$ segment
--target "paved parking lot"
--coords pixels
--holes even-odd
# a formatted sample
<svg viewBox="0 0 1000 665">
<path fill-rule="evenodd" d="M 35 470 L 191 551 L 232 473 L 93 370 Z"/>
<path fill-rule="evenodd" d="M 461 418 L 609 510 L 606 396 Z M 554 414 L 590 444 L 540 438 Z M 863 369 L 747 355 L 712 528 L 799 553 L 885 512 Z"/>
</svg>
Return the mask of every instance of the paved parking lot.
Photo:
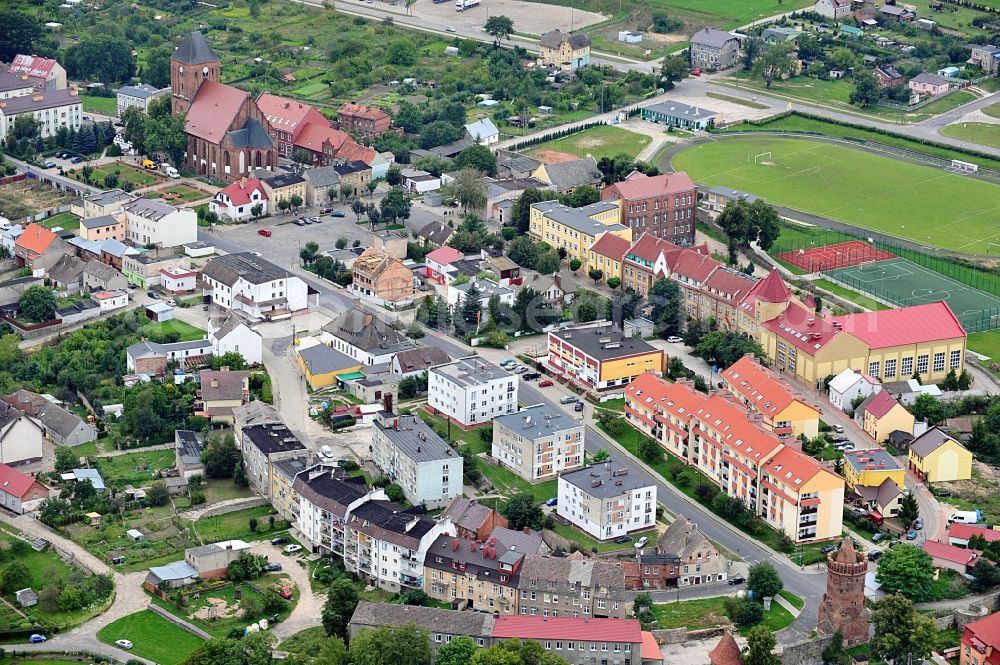
<svg viewBox="0 0 1000 665">
<path fill-rule="evenodd" d="M 430 0 L 421 0 L 411 7 L 413 15 L 438 21 L 443 25 L 451 25 L 457 28 L 467 27 L 479 29 L 490 15 L 503 15 L 511 18 L 516 31 L 538 35 L 556 28 L 566 32 L 605 20 L 604 16 L 600 14 L 564 6 L 526 2 L 522 0 L 482 0 L 481 5 L 462 12 L 456 11 L 456 3 L 452 0 L 435 4 Z"/>
</svg>

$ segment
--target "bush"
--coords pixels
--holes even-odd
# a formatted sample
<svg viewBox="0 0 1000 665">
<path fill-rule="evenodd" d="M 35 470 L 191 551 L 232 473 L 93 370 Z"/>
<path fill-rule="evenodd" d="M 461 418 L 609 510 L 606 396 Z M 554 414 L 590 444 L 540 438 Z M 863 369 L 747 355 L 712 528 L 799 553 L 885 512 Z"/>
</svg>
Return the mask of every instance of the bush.
<svg viewBox="0 0 1000 665">
<path fill-rule="evenodd" d="M 754 625 L 760 622 L 763 618 L 764 611 L 762 604 L 754 600 L 747 598 L 737 598 L 731 597 L 725 599 L 724 604 L 726 615 L 737 625 L 741 627 L 746 627 Z"/>
</svg>

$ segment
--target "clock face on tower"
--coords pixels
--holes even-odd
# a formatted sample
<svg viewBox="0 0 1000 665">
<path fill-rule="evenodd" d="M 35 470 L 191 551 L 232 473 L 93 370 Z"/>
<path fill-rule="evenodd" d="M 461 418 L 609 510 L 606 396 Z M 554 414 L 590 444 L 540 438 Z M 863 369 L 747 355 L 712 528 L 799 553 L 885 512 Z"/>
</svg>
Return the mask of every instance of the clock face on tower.
<svg viewBox="0 0 1000 665">
<path fill-rule="evenodd" d="M 183 66 L 181 66 L 178 68 L 178 72 L 181 74 L 183 74 L 184 71 Z"/>
<path fill-rule="evenodd" d="M 205 74 L 207 75 L 209 71 L 209 69 L 206 65 L 206 67 L 203 67 L 203 74 Z"/>
</svg>

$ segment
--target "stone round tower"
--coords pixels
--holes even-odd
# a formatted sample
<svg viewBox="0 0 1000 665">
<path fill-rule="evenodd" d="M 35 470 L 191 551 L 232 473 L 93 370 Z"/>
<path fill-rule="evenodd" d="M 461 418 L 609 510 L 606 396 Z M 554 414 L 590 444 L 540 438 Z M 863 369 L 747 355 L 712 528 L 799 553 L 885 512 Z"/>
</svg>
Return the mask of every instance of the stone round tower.
<svg viewBox="0 0 1000 665">
<path fill-rule="evenodd" d="M 840 549 L 828 555 L 827 560 L 828 575 L 826 592 L 819 608 L 817 631 L 823 635 L 831 635 L 838 630 L 843 634 L 845 645 L 850 647 L 866 643 L 869 638 L 869 611 L 865 606 L 864 588 L 868 564 L 863 554 L 855 551 L 852 540 L 848 538 L 842 542 Z"/>
</svg>

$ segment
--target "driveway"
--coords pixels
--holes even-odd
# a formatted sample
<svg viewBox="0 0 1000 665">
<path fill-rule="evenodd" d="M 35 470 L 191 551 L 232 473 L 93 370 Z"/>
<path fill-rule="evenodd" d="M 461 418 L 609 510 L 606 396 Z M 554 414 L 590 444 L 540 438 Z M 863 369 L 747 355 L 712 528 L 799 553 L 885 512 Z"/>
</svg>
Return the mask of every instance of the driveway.
<svg viewBox="0 0 1000 665">
<path fill-rule="evenodd" d="M 251 548 L 252 553 L 266 556 L 273 562 L 282 564 L 282 572 L 288 575 L 298 588 L 300 593 L 299 601 L 288 618 L 277 624 L 271 632 L 279 639 L 284 639 L 304 629 L 319 625 L 320 617 L 325 599 L 313 594 L 309 581 L 310 570 L 306 558 L 286 555 L 278 548 L 265 541 L 254 543 Z"/>
</svg>

